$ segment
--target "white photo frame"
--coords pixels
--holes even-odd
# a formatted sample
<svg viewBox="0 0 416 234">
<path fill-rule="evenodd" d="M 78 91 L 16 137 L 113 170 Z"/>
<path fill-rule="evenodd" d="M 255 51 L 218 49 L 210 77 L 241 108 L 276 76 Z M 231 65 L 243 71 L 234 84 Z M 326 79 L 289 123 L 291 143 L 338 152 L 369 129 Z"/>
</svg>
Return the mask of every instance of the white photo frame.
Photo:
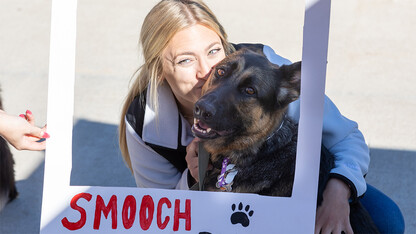
<svg viewBox="0 0 416 234">
<path fill-rule="evenodd" d="M 40 233 L 139 233 L 143 232 L 156 233 L 314 233 L 316 202 L 321 141 L 324 96 L 330 15 L 330 0 L 306 0 L 303 41 L 301 106 L 295 179 L 292 197 L 286 198 L 261 196 L 253 194 L 244 194 L 133 188 L 82 186 L 70 186 L 70 179 L 72 163 L 72 141 L 75 65 L 76 23 L 77 0 L 52 0 L 52 11 L 48 103 L 48 130 L 52 137 L 47 143 Z M 249 224 L 243 223 L 233 224 L 229 221 L 233 215 L 248 220 Z"/>
</svg>

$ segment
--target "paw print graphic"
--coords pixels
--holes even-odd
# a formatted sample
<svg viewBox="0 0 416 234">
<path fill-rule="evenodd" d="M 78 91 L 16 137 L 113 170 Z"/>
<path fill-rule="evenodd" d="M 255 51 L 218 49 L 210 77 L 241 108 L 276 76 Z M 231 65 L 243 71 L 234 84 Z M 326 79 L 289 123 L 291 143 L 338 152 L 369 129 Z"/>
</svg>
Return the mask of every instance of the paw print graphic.
<svg viewBox="0 0 416 234">
<path fill-rule="evenodd" d="M 244 227 L 245 227 L 249 226 L 250 222 L 249 217 L 251 217 L 255 211 L 251 210 L 249 205 L 246 205 L 243 211 L 243 204 L 240 202 L 238 206 L 238 210 L 236 210 L 236 204 L 232 204 L 232 208 L 233 214 L 232 214 L 230 219 L 232 224 L 240 224 Z"/>
</svg>

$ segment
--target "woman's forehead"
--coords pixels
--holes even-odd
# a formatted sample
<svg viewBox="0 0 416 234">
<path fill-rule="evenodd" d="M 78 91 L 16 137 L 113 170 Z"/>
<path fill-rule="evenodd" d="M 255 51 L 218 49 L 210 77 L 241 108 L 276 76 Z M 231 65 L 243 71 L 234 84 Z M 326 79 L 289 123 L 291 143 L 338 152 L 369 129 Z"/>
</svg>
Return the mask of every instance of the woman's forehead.
<svg viewBox="0 0 416 234">
<path fill-rule="evenodd" d="M 204 52 L 204 53 L 211 48 L 218 45 L 222 46 L 221 40 L 215 31 L 207 27 L 200 24 L 196 24 L 189 27 L 183 29 L 179 31 L 172 37 L 167 46 L 165 50 L 166 55 L 168 55 L 172 59 L 180 55 L 192 55 L 197 53 Z"/>
</svg>

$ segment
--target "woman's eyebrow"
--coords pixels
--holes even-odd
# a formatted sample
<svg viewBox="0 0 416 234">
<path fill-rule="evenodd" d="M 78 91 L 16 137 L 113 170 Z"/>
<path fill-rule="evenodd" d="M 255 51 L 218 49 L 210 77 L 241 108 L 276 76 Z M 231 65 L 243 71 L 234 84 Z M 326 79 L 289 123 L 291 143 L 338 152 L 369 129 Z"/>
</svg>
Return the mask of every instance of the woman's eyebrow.
<svg viewBox="0 0 416 234">
<path fill-rule="evenodd" d="M 221 45 L 221 43 L 219 42 L 214 42 L 212 43 L 208 46 L 207 46 L 206 50 L 208 50 L 214 46 L 217 45 Z"/>
</svg>

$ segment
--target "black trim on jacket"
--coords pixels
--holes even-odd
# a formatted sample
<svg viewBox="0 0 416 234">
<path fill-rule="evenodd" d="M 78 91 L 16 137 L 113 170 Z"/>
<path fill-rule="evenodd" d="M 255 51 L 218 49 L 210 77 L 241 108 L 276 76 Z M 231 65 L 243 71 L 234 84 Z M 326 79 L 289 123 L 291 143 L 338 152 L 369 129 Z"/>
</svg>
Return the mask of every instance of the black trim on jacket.
<svg viewBox="0 0 416 234">
<path fill-rule="evenodd" d="M 145 144 L 152 148 L 156 152 L 167 160 L 179 170 L 177 171 L 183 172 L 187 168 L 187 164 L 185 159 L 186 153 L 186 147 L 181 145 L 182 126 L 181 119 L 179 116 L 178 131 L 178 145 L 176 149 L 173 149 L 149 143 L 145 142 Z M 143 127 L 145 110 L 146 104 L 146 89 L 141 96 L 138 96 L 132 101 L 126 114 L 127 121 L 132 127 L 138 135 L 142 138 Z"/>
</svg>

